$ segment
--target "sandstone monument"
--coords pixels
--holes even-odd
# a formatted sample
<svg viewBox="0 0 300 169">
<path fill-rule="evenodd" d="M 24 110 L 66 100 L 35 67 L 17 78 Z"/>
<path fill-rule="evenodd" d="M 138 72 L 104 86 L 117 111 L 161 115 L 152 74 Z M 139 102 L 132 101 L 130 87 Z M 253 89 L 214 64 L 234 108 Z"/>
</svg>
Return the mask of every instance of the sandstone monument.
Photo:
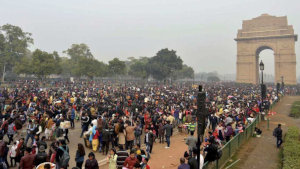
<svg viewBox="0 0 300 169">
<path fill-rule="evenodd" d="M 292 85 L 296 84 L 296 64 L 295 43 L 297 40 L 297 36 L 294 32 L 293 25 L 288 25 L 287 16 L 278 17 L 266 14 L 260 16 L 251 20 L 244 20 L 243 22 L 242 29 L 238 30 L 237 38 L 235 40 L 237 43 L 237 72 L 236 81 L 240 83 L 246 83 L 259 84 L 259 53 L 266 49 L 270 49 L 274 51 L 275 69 L 275 83 L 281 82 L 281 77 L 285 78 L 283 83 Z"/>
</svg>

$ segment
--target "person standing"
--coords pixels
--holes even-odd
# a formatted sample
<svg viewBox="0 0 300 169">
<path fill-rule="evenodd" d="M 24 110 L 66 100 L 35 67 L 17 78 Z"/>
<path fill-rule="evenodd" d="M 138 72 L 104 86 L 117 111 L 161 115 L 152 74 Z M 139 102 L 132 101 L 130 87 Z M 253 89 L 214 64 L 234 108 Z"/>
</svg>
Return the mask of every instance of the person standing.
<svg viewBox="0 0 300 169">
<path fill-rule="evenodd" d="M 135 153 L 136 152 L 132 151 L 130 152 L 130 156 L 126 158 L 125 162 L 124 162 L 123 166 L 129 169 L 133 169 L 135 164 L 137 163 L 137 158 L 135 157 Z"/>
<path fill-rule="evenodd" d="M 187 146 L 188 144 L 189 154 L 192 154 L 193 149 L 197 148 L 196 147 L 197 142 L 197 138 L 196 138 L 192 135 L 194 135 L 194 131 L 193 133 L 191 130 L 190 135 L 187 139 L 186 142 Z"/>
<path fill-rule="evenodd" d="M 109 169 L 117 169 L 117 161 L 118 155 L 116 154 L 116 150 L 113 148 L 114 149 L 111 149 L 109 157 L 108 155 L 109 161 Z"/>
<path fill-rule="evenodd" d="M 82 117 L 81 116 L 82 130 L 80 137 L 81 139 L 82 137 L 84 132 L 88 130 L 89 123 L 90 119 L 87 113 L 84 113 Z"/>
<path fill-rule="evenodd" d="M 15 133 L 16 129 L 14 122 L 11 120 L 9 120 L 7 135 L 9 139 L 8 145 L 9 144 L 10 145 L 13 141 L 13 136 L 14 136 L 16 132 Z"/>
<path fill-rule="evenodd" d="M 11 167 L 17 166 L 16 165 L 16 156 L 17 142 L 14 142 L 9 152 L 10 157 Z"/>
<path fill-rule="evenodd" d="M 78 148 L 76 152 L 76 156 L 75 159 L 76 163 L 76 167 L 79 167 L 77 168 L 82 169 L 82 166 L 84 161 L 85 151 L 84 147 L 80 142 L 78 145 Z"/>
<path fill-rule="evenodd" d="M 164 143 L 164 134 L 165 132 L 163 122 L 161 119 L 158 126 L 158 133 L 159 141 L 160 143 Z"/>
<path fill-rule="evenodd" d="M 166 139 L 167 145 L 165 148 L 170 148 L 170 138 L 172 134 L 172 129 L 173 129 L 171 124 L 170 126 L 170 121 L 167 121 L 167 123 L 164 127 Z"/>
<path fill-rule="evenodd" d="M 74 107 L 70 108 L 69 112 L 70 111 L 69 119 L 71 124 L 71 128 L 75 128 L 75 122 L 74 124 L 75 114 L 75 110 Z"/>
<path fill-rule="evenodd" d="M 16 160 L 15 158 L 16 163 L 20 163 L 21 157 L 25 156 L 24 155 L 25 147 L 24 139 L 22 137 L 19 141 L 18 145 L 17 143 L 16 154 Z"/>
<path fill-rule="evenodd" d="M 127 149 L 131 150 L 133 146 L 133 143 L 135 139 L 134 131 L 136 127 L 135 123 L 134 126 L 130 126 L 130 123 L 128 123 L 128 125 L 125 129 L 126 133 Z"/>
<path fill-rule="evenodd" d="M 199 169 L 198 164 L 198 160 L 196 159 L 197 157 L 197 152 L 198 154 L 197 149 L 193 149 L 192 157 L 190 159 L 189 157 L 188 163 L 190 167 L 190 169 Z"/>
<path fill-rule="evenodd" d="M 34 165 L 35 155 L 31 154 L 31 148 L 27 147 L 25 151 L 25 154 L 21 159 L 19 168 L 22 169 L 33 169 L 34 167 Z"/>
<path fill-rule="evenodd" d="M 95 159 L 95 156 L 93 152 L 90 152 L 88 156 L 88 158 L 85 163 L 85 169 L 99 169 L 98 161 Z"/>
<path fill-rule="evenodd" d="M 282 133 L 281 124 L 278 124 L 278 127 L 274 129 L 273 134 L 276 138 L 276 145 L 278 149 L 281 145 L 283 141 L 282 140 Z"/>
<path fill-rule="evenodd" d="M 107 155 L 108 153 L 109 148 L 109 144 L 111 137 L 110 133 L 107 127 L 106 125 L 102 132 L 102 141 L 103 155 Z"/>
<path fill-rule="evenodd" d="M 25 146 L 27 146 L 27 141 L 28 143 L 29 138 L 31 138 L 31 146 L 33 144 L 34 140 L 35 125 L 33 124 L 31 120 L 29 120 L 29 123 L 27 127 L 27 133 L 25 141 Z"/>
<path fill-rule="evenodd" d="M 46 152 L 45 153 L 45 148 L 42 144 L 38 149 L 38 153 L 36 154 L 34 162 L 35 164 L 35 166 L 37 166 L 42 163 L 49 161 L 48 158 L 48 156 Z"/>
<path fill-rule="evenodd" d="M 149 133 L 149 129 L 146 129 L 145 139 L 144 142 L 146 145 L 146 149 L 148 157 L 149 158 L 150 158 L 150 154 L 152 153 L 153 144 L 154 140 L 154 136 L 151 130 L 150 131 Z"/>
<path fill-rule="evenodd" d="M 122 169 L 122 167 L 124 163 L 128 156 L 129 156 L 127 151 L 125 149 L 124 151 L 123 145 L 119 145 L 119 151 L 117 151 L 117 165 L 118 169 Z"/>
<path fill-rule="evenodd" d="M 65 140 L 60 140 L 59 142 L 59 146 L 56 150 L 56 157 L 55 155 L 56 161 L 56 166 L 61 169 L 66 169 L 68 167 L 70 158 L 69 151 L 69 149 L 67 145 L 66 144 Z"/>
</svg>

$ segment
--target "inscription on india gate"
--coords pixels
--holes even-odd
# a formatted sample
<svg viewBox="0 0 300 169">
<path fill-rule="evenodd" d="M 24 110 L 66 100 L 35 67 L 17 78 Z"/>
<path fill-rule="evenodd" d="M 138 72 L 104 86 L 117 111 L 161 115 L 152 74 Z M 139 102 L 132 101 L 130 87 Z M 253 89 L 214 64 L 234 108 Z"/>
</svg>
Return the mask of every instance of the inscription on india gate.
<svg viewBox="0 0 300 169">
<path fill-rule="evenodd" d="M 238 30 L 237 38 L 235 39 L 237 43 L 237 82 L 242 83 L 246 83 L 259 84 L 259 53 L 265 49 L 270 49 L 274 51 L 275 69 L 275 83 L 281 82 L 281 77 L 285 78 L 283 83 L 292 85 L 296 83 L 296 64 L 295 43 L 297 40 L 297 36 L 294 32 L 293 26 L 288 24 L 287 17 L 285 16 L 277 17 L 266 14 L 260 16 L 251 20 L 244 20 L 242 25 L 242 29 Z"/>
</svg>

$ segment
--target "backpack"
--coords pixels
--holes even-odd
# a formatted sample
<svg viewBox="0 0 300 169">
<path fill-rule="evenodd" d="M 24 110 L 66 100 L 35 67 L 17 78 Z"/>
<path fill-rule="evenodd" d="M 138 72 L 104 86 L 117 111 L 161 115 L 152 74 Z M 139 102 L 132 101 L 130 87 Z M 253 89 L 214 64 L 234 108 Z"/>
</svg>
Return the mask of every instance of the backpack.
<svg viewBox="0 0 300 169">
<path fill-rule="evenodd" d="M 59 162 L 60 160 L 60 165 L 63 167 L 67 167 L 69 163 L 70 157 L 69 153 L 64 148 L 60 147 L 59 149 L 60 149 L 64 152 L 62 156 L 60 157 Z M 67 147 L 66 149 L 68 149 Z"/>
<path fill-rule="evenodd" d="M 222 149 L 218 148 L 216 155 L 216 160 L 220 159 L 222 156 Z"/>
</svg>

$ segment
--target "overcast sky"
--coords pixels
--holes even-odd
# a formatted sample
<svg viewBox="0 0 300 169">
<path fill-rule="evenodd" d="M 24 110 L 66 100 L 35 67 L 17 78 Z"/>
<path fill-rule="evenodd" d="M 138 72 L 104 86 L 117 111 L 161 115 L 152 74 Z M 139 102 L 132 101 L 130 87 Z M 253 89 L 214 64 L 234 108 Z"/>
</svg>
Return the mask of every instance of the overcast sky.
<svg viewBox="0 0 300 169">
<path fill-rule="evenodd" d="M 39 48 L 49 52 L 56 51 L 61 52 L 69 47 L 74 43 L 87 43 L 96 58 L 105 62 L 117 57 L 124 60 L 129 57 L 153 56 L 162 48 L 174 49 L 187 65 L 192 66 L 196 72 L 218 71 L 220 74 L 235 73 L 236 63 L 236 43 L 234 39 L 238 31 L 242 26 L 242 21 L 257 17 L 264 13 L 277 16 L 288 16 L 288 23 L 294 26 L 295 33 L 300 33 L 300 0 L 209 0 L 205 1 L 197 0 L 0 0 L 0 26 L 7 23 L 20 26 L 24 31 L 31 32 L 35 42 L 33 48 Z M 263 58 L 266 66 L 266 72 L 274 74 L 274 59 L 272 51 L 263 51 Z M 297 76 L 299 76 L 300 50 L 299 41 L 296 45 L 297 65 Z"/>
</svg>

